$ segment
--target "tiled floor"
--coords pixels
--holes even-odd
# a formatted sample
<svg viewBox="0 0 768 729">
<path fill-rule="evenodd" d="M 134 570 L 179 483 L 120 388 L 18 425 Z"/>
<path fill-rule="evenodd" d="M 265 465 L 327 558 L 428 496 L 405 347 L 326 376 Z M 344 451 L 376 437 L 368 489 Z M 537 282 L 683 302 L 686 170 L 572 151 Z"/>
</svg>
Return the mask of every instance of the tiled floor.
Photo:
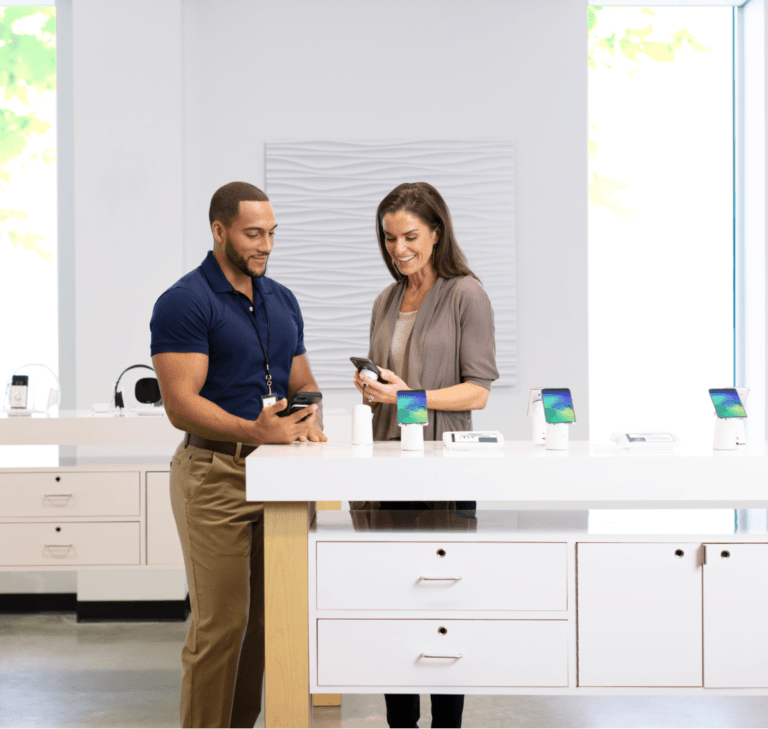
<svg viewBox="0 0 768 729">
<path fill-rule="evenodd" d="M 178 727 L 178 704 L 180 677 L 180 651 L 188 625 L 180 623 L 123 623 L 77 624 L 74 615 L 0 615 L 0 727 Z M 567 697 L 466 696 L 464 727 L 768 727 L 768 697 Z M 386 727 L 383 697 L 376 695 L 344 695 L 341 711 L 335 708 L 316 709 L 315 722 L 318 726 L 367 727 Z M 429 696 L 422 696 L 421 728 L 430 726 Z M 263 715 L 256 726 L 263 727 Z"/>
</svg>

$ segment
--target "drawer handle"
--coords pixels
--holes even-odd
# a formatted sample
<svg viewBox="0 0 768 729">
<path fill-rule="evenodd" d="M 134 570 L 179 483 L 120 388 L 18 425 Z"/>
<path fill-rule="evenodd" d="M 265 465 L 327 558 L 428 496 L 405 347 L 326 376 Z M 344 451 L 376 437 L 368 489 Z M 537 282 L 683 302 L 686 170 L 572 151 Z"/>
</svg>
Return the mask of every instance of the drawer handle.
<svg viewBox="0 0 768 729">
<path fill-rule="evenodd" d="M 68 500 L 73 497 L 73 494 L 44 494 L 44 499 L 66 499 Z"/>
<path fill-rule="evenodd" d="M 458 581 L 462 579 L 462 576 L 435 577 L 430 577 L 422 576 L 418 579 L 426 581 Z"/>
<path fill-rule="evenodd" d="M 422 653 L 421 656 L 423 658 L 450 659 L 459 659 L 463 657 L 463 654 L 460 653 L 456 654 L 430 654 Z"/>
<path fill-rule="evenodd" d="M 52 552 L 52 556 L 65 556 L 73 548 L 74 544 L 63 545 L 49 544 L 45 544 L 44 546 L 46 550 L 67 550 L 63 553 L 58 553 Z"/>
</svg>

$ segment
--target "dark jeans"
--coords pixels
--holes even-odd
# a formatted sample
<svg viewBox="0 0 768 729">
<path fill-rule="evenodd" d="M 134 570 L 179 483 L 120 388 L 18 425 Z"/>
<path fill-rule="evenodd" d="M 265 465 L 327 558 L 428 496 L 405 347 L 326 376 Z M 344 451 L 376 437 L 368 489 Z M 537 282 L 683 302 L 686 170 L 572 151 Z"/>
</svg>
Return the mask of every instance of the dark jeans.
<svg viewBox="0 0 768 729">
<path fill-rule="evenodd" d="M 387 720 L 389 727 L 416 727 L 420 716 L 420 698 L 418 694 L 413 695 L 403 694 L 385 694 L 385 698 L 387 710 Z M 464 701 L 464 695 L 431 694 L 432 724 L 433 728 L 461 727 Z"/>
<path fill-rule="evenodd" d="M 385 694 L 385 699 L 387 710 L 387 720 L 389 727 L 416 727 L 420 714 L 420 699 L 418 694 Z M 464 695 L 431 694 L 432 718 L 432 728 L 461 727 L 464 701 Z M 380 508 L 384 510 L 424 510 L 431 507 L 425 502 L 382 501 Z M 457 510 L 472 510 L 476 508 L 476 501 L 456 501 Z"/>
</svg>

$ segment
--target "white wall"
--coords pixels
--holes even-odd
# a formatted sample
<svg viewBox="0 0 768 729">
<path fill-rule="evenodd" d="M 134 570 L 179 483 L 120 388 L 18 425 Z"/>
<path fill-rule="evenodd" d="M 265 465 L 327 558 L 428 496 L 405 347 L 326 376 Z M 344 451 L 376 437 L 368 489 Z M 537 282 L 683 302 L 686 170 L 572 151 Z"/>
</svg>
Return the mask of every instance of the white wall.
<svg viewBox="0 0 768 729">
<path fill-rule="evenodd" d="M 71 0 L 73 26 L 74 251 L 74 277 L 76 406 L 89 409 L 93 403 L 109 401 L 111 387 L 122 370 L 133 363 L 150 364 L 148 323 L 155 299 L 183 273 L 182 218 L 184 188 L 182 138 L 181 0 Z M 62 370 L 72 363 L 62 360 Z"/>
<path fill-rule="evenodd" d="M 571 437 L 588 438 L 587 357 L 586 121 L 587 115 L 585 3 L 575 0 L 483 0 L 470 4 L 457 0 L 371 0 L 248 2 L 241 0 L 220 0 L 215 3 L 184 3 L 185 269 L 199 264 L 210 245 L 207 212 L 211 194 L 220 185 L 239 178 L 264 186 L 264 142 L 269 140 L 462 138 L 513 139 L 516 148 L 518 309 L 520 386 L 493 391 L 487 408 L 475 417 L 475 426 L 500 429 L 510 439 L 529 437 L 526 407 L 530 386 L 571 386 L 579 419 Z M 354 391 L 324 393 L 326 405 L 351 408 L 360 398 Z M 553 276 L 563 283 L 559 299 L 540 296 L 539 287 Z"/>
</svg>

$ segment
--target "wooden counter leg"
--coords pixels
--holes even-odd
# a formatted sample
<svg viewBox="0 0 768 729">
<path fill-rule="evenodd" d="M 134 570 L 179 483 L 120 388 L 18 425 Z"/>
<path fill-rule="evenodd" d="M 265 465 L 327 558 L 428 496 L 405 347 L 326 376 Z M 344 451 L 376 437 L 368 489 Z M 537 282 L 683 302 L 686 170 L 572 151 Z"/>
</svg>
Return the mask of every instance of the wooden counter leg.
<svg viewBox="0 0 768 729">
<path fill-rule="evenodd" d="M 310 717 L 309 671 L 308 582 L 307 532 L 315 513 L 314 502 L 264 502 L 265 576 L 265 727 L 309 727 Z"/>
<path fill-rule="evenodd" d="M 341 694 L 313 694 L 313 706 L 341 706 Z M 316 504 L 316 510 L 341 510 L 341 501 L 318 501 Z"/>
</svg>

